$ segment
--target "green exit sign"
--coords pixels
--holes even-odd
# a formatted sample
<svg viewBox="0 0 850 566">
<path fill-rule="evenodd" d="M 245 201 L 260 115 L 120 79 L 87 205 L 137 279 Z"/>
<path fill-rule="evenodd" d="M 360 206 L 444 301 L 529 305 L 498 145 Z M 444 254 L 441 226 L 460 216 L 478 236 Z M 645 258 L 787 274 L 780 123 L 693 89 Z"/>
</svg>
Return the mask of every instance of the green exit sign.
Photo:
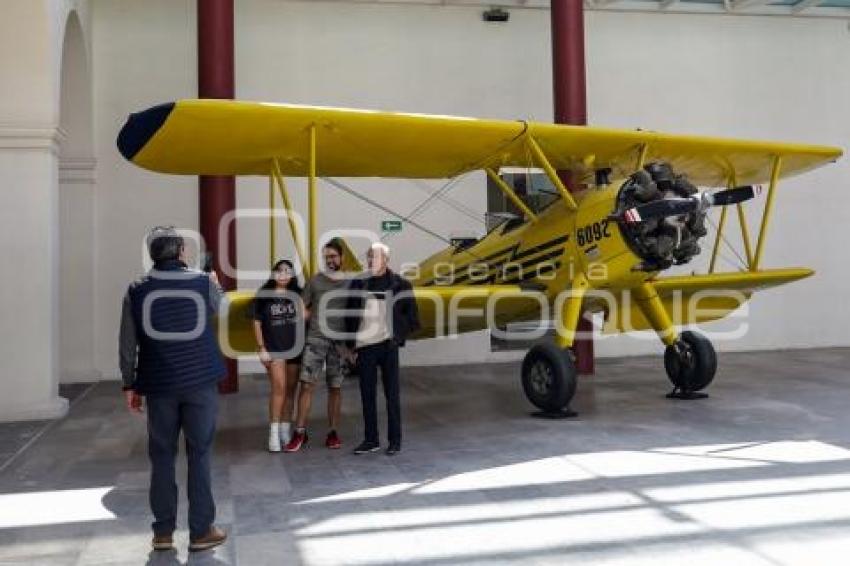
<svg viewBox="0 0 850 566">
<path fill-rule="evenodd" d="M 385 220 L 381 222 L 381 230 L 384 232 L 400 232 L 402 229 L 402 220 Z"/>
</svg>

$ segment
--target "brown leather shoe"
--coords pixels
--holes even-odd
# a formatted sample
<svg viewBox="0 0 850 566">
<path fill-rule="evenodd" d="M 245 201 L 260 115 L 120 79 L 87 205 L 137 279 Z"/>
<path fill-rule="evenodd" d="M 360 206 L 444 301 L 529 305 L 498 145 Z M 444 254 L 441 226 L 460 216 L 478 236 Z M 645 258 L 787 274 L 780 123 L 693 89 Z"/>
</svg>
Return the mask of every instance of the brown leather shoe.
<svg viewBox="0 0 850 566">
<path fill-rule="evenodd" d="M 167 535 L 154 535 L 152 542 L 152 546 L 155 551 L 165 551 L 173 549 L 173 538 L 171 534 Z"/>
<path fill-rule="evenodd" d="M 215 526 L 211 526 L 210 529 L 206 535 L 198 539 L 190 541 L 189 550 L 191 552 L 195 552 L 207 550 L 222 544 L 227 539 L 227 533 L 223 530 Z"/>
</svg>

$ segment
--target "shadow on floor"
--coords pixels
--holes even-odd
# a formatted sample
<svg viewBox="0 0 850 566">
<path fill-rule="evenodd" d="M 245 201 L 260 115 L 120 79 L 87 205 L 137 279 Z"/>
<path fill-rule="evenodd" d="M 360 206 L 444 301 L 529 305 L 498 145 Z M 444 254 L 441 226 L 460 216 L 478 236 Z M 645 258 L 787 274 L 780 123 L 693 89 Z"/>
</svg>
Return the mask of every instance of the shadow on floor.
<svg viewBox="0 0 850 566">
<path fill-rule="evenodd" d="M 215 564 L 352 564 L 563 563 L 568 560 L 620 563 L 663 562 L 771 564 L 835 563 L 850 550 L 844 534 L 850 525 L 850 392 L 847 387 L 850 349 L 819 350 L 722 355 L 720 372 L 707 400 L 680 403 L 662 398 L 667 386 L 658 359 L 600 360 L 596 376 L 583 378 L 574 405 L 580 416 L 563 422 L 532 419 L 517 382 L 515 363 L 404 370 L 405 451 L 393 458 L 380 454 L 354 457 L 348 451 L 359 439 L 359 401 L 355 382 L 344 387 L 343 451 L 322 448 L 324 397 L 316 398 L 310 427 L 316 442 L 301 454 L 264 453 L 264 380 L 244 377 L 240 394 L 223 399 L 213 478 L 221 522 L 231 532 L 230 542 L 217 552 L 186 556 L 184 532 L 176 553 L 149 555 L 150 564 L 210 563 Z M 14 525 L 15 513 L 0 528 L 0 560 L 27 559 L 44 563 L 138 563 L 148 556 L 149 532 L 144 422 L 127 415 L 109 384 L 97 387 L 0 477 L 0 499 L 43 493 L 46 503 L 79 500 L 65 521 Z"/>
</svg>

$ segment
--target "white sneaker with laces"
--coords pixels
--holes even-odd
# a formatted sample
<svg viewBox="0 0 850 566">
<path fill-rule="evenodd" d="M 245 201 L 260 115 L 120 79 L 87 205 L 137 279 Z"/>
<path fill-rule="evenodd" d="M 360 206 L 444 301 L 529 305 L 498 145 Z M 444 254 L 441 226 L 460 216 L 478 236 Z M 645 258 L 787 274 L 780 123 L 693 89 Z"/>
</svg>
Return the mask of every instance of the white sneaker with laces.
<svg viewBox="0 0 850 566">
<path fill-rule="evenodd" d="M 268 450 L 271 452 L 281 452 L 281 442 L 280 423 L 270 423 L 269 427 L 268 446 Z"/>
<path fill-rule="evenodd" d="M 284 446 L 290 442 L 291 438 L 292 426 L 290 422 L 280 422 L 279 425 L 279 433 L 280 445 Z"/>
</svg>

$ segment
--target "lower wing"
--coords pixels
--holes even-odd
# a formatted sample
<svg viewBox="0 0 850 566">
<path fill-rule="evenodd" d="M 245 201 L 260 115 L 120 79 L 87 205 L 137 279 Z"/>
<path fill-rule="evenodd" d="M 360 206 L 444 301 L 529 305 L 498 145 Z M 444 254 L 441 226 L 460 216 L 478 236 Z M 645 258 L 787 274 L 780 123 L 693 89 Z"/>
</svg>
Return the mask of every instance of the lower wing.
<svg viewBox="0 0 850 566">
<path fill-rule="evenodd" d="M 649 281 L 655 288 L 674 324 L 684 326 L 723 318 L 746 302 L 754 292 L 788 283 L 811 276 L 815 272 L 805 268 L 786 268 L 748 272 L 720 273 L 701 275 L 664 277 Z M 592 308 L 607 312 L 603 332 L 610 333 L 647 330 L 652 328 L 634 300 L 626 293 L 615 297 L 614 305 L 596 301 Z"/>
<path fill-rule="evenodd" d="M 546 302 L 545 294 L 537 290 L 517 285 L 443 286 L 414 287 L 413 292 L 419 311 L 420 328 L 410 339 L 422 339 L 480 330 L 512 321 L 533 320 L 539 318 L 542 304 Z M 222 352 L 228 357 L 253 354 L 256 350 L 256 342 L 252 325 L 251 304 L 255 295 L 254 291 L 234 291 L 226 294 L 226 300 L 220 312 L 218 322 L 218 337 Z"/>
</svg>

